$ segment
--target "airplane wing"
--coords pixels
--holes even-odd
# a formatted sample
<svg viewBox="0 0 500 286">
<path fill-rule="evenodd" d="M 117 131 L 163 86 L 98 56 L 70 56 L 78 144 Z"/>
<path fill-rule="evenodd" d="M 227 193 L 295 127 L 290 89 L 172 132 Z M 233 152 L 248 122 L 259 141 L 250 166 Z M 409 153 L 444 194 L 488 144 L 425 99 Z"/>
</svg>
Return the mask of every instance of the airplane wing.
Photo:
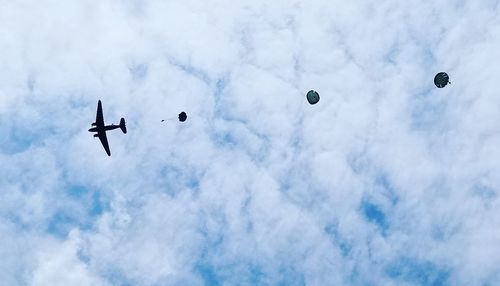
<svg viewBox="0 0 500 286">
<path fill-rule="evenodd" d="M 102 109 L 102 105 L 100 100 L 99 99 L 98 104 L 96 117 L 96 121 L 95 122 L 97 127 L 102 127 L 104 126 L 104 122 Z M 99 135 L 99 138 L 101 138 L 101 135 Z M 105 135 L 104 133 L 104 137 L 105 139 Z"/>
<path fill-rule="evenodd" d="M 105 150 L 109 157 L 110 156 L 111 156 L 109 145 L 107 139 L 106 133 L 104 130 L 100 132 L 98 132 L 98 136 Z"/>
<path fill-rule="evenodd" d="M 101 101 L 99 99 L 97 110 L 96 119 L 95 123 L 98 131 L 97 134 L 108 156 L 111 156 L 109 145 L 107 139 L 106 132 L 104 128 L 104 123 L 102 107 Z"/>
</svg>

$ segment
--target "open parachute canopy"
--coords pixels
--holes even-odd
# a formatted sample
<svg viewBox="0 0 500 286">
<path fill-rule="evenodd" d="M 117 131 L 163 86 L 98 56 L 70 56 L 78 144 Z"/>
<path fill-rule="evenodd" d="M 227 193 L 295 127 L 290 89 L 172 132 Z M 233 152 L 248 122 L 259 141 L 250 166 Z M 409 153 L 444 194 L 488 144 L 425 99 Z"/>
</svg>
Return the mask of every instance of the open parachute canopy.
<svg viewBox="0 0 500 286">
<path fill-rule="evenodd" d="M 311 105 L 316 104 L 320 99 L 318 92 L 314 91 L 315 90 L 311 90 L 307 93 L 306 97 L 308 101 Z"/>
<path fill-rule="evenodd" d="M 181 112 L 178 116 L 179 121 L 182 122 L 186 121 L 187 117 L 187 114 L 185 112 Z"/>
<path fill-rule="evenodd" d="M 434 83 L 438 88 L 442 88 L 446 86 L 449 82 L 449 77 L 447 73 L 443 72 L 439 72 L 435 77 L 434 79 Z"/>
<path fill-rule="evenodd" d="M 180 113 L 179 112 L 178 119 L 181 122 L 183 122 L 187 120 L 187 115 L 184 111 Z M 171 118 L 169 119 L 164 119 L 160 121 L 163 122 L 169 121 L 175 118 Z"/>
</svg>

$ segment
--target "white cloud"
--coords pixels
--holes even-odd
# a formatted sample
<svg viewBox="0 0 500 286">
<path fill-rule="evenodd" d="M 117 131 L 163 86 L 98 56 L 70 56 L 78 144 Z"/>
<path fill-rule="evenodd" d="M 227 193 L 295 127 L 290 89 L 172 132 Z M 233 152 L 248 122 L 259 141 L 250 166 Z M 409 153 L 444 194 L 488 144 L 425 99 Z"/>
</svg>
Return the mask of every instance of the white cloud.
<svg viewBox="0 0 500 286">
<path fill-rule="evenodd" d="M 0 270 L 7 284 L 113 285 L 118 284 L 151 285 L 256 284 L 319 285 L 362 284 L 389 285 L 478 285 L 495 283 L 499 279 L 498 226 L 499 151 L 500 131 L 496 83 L 500 70 L 494 62 L 500 44 L 498 1 L 437 1 L 425 3 L 343 1 L 206 2 L 122 1 L 109 0 L 97 3 L 44 1 L 21 1 L 0 4 L 0 135 L 0 224 L 4 262 Z M 94 118 L 97 99 L 103 100 L 105 120 L 110 123 L 126 117 L 129 133 L 109 132 L 112 156 L 107 158 L 100 143 L 86 131 Z M 439 70 L 449 72 L 452 84 L 440 90 L 433 86 L 433 77 Z M 312 88 L 320 93 L 320 103 L 310 106 L 304 96 Z M 188 121 L 176 122 L 177 113 L 187 111 Z"/>
<path fill-rule="evenodd" d="M 78 254 L 80 243 L 78 236 L 78 232 L 71 232 L 67 241 L 56 243 L 52 243 L 38 253 L 36 260 L 37 265 L 32 275 L 32 279 L 29 284 L 36 285 L 109 285 L 89 271 L 87 265 L 79 259 Z"/>
</svg>

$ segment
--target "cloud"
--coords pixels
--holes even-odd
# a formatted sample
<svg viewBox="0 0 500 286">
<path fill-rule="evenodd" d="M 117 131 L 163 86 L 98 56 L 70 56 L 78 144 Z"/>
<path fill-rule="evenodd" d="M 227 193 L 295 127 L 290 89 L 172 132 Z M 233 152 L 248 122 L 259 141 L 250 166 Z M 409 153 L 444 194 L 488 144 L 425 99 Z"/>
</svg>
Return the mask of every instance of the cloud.
<svg viewBox="0 0 500 286">
<path fill-rule="evenodd" d="M 494 63 L 500 43 L 498 2 L 435 1 L 431 3 L 290 1 L 258 2 L 191 1 L 177 2 L 109 0 L 91 4 L 79 1 L 69 3 L 20 1 L 2 4 L 0 34 L 0 98 L 0 230 L 2 234 L 0 275 L 8 285 L 323 285 L 479 285 L 495 283 L 499 279 L 498 226 L 499 151 L 500 135 L 496 83 L 500 70 Z M 107 124 L 126 117 L 129 133 L 108 133 L 112 156 L 106 157 L 101 145 L 86 130 L 94 119 L 97 99 L 102 99 Z M 452 84 L 438 90 L 431 80 L 440 70 L 449 72 Z M 312 89 L 319 91 L 322 100 L 314 106 L 307 104 L 305 94 Z M 178 113 L 186 110 L 189 119 L 183 123 L 175 121 Z"/>
</svg>

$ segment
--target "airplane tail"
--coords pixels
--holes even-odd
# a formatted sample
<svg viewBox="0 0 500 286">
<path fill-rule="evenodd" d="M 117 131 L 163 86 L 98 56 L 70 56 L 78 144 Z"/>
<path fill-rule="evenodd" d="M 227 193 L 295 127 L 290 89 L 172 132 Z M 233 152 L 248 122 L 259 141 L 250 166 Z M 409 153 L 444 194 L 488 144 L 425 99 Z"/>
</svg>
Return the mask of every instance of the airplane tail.
<svg viewBox="0 0 500 286">
<path fill-rule="evenodd" d="M 125 121 L 125 119 L 123 118 L 121 118 L 119 128 L 120 126 L 120 128 L 125 135 L 127 132 Z"/>
</svg>

